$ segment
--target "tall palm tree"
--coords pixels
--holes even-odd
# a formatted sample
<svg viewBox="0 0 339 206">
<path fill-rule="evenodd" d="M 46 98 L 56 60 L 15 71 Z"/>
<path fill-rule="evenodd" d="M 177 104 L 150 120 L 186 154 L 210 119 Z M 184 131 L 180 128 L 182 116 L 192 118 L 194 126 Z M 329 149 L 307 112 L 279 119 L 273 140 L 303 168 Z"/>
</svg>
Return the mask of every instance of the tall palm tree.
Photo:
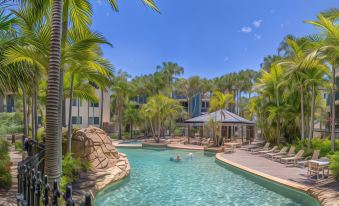
<svg viewBox="0 0 339 206">
<path fill-rule="evenodd" d="M 281 136 L 281 117 L 284 111 L 283 98 L 283 93 L 285 89 L 284 87 L 286 83 L 284 79 L 284 70 L 281 66 L 275 65 L 270 68 L 268 73 L 264 70 L 262 70 L 261 78 L 258 79 L 258 83 L 256 85 L 257 89 L 260 89 L 260 94 L 269 98 L 273 102 L 267 107 L 268 113 L 268 120 L 275 122 L 276 128 L 276 134 L 274 140 L 278 144 Z"/>
<path fill-rule="evenodd" d="M 130 137 L 133 138 L 133 126 L 136 124 L 140 123 L 141 119 L 140 113 L 138 109 L 136 104 L 131 102 L 128 102 L 126 109 L 124 113 L 124 120 L 128 125 L 129 123 L 130 130 Z"/>
<path fill-rule="evenodd" d="M 309 70 L 304 74 L 305 82 L 311 89 L 311 94 L 312 98 L 311 103 L 311 111 L 310 126 L 310 130 L 308 138 L 308 148 L 310 148 L 311 139 L 313 138 L 314 124 L 315 109 L 316 107 L 315 102 L 316 104 L 316 97 L 318 89 L 323 88 L 329 87 L 332 86 L 328 84 L 326 78 L 325 80 L 325 75 L 331 76 L 329 75 L 331 75 L 329 70 L 326 65 L 320 64 L 318 66 Z"/>
<path fill-rule="evenodd" d="M 59 181 L 61 177 L 62 172 L 61 167 L 61 138 L 58 138 L 58 125 L 55 123 L 59 122 L 59 108 L 58 108 L 60 96 L 59 86 L 60 82 L 60 67 L 61 45 L 61 34 L 62 12 L 62 0 L 53 0 L 52 10 L 51 27 L 51 34 L 49 63 L 48 78 L 47 100 L 46 107 L 46 144 L 45 167 L 45 174 L 49 176 L 49 181 L 52 182 L 55 180 Z"/>
<path fill-rule="evenodd" d="M 113 80 L 113 85 L 112 87 L 113 95 L 115 103 L 115 111 L 117 119 L 118 127 L 118 139 L 122 139 L 122 131 L 123 117 L 125 106 L 128 101 L 129 94 L 132 92 L 131 85 L 128 81 L 127 79 L 129 76 L 128 74 L 121 71 L 120 70 Z"/>
<path fill-rule="evenodd" d="M 313 25 L 317 28 L 321 30 L 321 35 L 313 35 L 309 38 L 314 41 L 312 41 L 314 47 L 319 48 L 319 53 L 323 54 L 326 58 L 326 62 L 328 62 L 331 66 L 332 75 L 331 76 L 332 87 L 331 92 L 331 150 L 333 151 L 335 150 L 334 146 L 335 138 L 335 101 L 336 83 L 335 74 L 339 64 L 339 28 L 337 22 L 339 18 L 338 11 L 332 13 L 331 11 L 332 15 L 328 13 L 323 15 L 322 14 L 318 15 L 316 21 L 306 21 L 306 23 Z M 326 14 L 327 18 L 324 16 Z"/>
<path fill-rule="evenodd" d="M 306 39 L 301 39 L 297 40 L 292 38 L 286 40 L 287 44 L 291 47 L 291 52 L 290 56 L 286 58 L 279 61 L 277 65 L 281 65 L 286 68 L 286 77 L 293 79 L 296 84 L 298 88 L 300 93 L 301 115 L 301 139 L 304 140 L 305 136 L 305 110 L 304 112 L 305 107 L 304 103 L 305 95 L 305 80 L 304 76 L 305 72 L 310 69 L 315 67 L 319 63 L 317 60 L 318 57 L 315 52 L 311 52 L 309 55 L 305 49 L 305 45 L 307 45 Z"/>
<path fill-rule="evenodd" d="M 212 125 L 217 124 L 217 118 L 216 120 L 217 114 L 217 113 L 219 110 L 221 114 L 221 118 L 224 119 L 226 114 L 225 115 L 224 109 L 225 109 L 230 105 L 228 104 L 234 103 L 233 93 L 232 95 L 231 93 L 225 94 L 221 93 L 223 92 L 218 91 L 214 91 L 210 99 L 210 105 L 209 112 L 215 112 L 215 117 L 214 121 L 210 122 L 210 124 L 212 127 L 214 142 L 215 146 L 220 146 L 221 140 L 221 134 L 220 136 L 216 135 L 216 130 L 215 132 L 216 127 Z"/>
</svg>

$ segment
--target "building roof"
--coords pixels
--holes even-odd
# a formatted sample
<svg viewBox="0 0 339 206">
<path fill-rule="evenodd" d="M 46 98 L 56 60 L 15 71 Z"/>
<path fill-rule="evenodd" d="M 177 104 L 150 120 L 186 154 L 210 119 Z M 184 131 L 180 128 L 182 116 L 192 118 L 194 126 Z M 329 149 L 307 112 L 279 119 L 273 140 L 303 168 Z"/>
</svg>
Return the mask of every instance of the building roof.
<svg viewBox="0 0 339 206">
<path fill-rule="evenodd" d="M 221 110 L 218 110 L 218 111 L 206 114 L 186 120 L 185 123 L 206 123 L 210 120 L 212 119 L 215 120 L 215 118 L 217 122 L 226 123 L 245 124 L 255 124 L 255 122 L 253 121 L 248 120 L 237 115 L 225 109 Z"/>
</svg>

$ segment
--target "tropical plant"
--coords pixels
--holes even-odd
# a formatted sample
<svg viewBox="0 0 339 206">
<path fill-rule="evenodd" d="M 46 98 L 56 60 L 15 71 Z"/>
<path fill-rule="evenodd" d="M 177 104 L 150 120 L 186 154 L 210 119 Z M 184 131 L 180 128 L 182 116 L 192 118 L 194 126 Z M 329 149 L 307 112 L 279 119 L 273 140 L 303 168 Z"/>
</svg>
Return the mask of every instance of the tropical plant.
<svg viewBox="0 0 339 206">
<path fill-rule="evenodd" d="M 164 130 L 164 126 L 166 121 L 185 115 L 184 109 L 179 102 L 166 96 L 162 95 L 156 95 L 149 98 L 148 102 L 141 107 L 141 114 L 145 120 L 146 121 L 147 121 L 150 126 L 153 136 L 156 142 L 159 142 Z"/>
<path fill-rule="evenodd" d="M 330 155 L 330 164 L 329 168 L 331 169 L 332 173 L 338 182 L 339 180 L 339 151 L 336 152 L 332 155 Z"/>
<path fill-rule="evenodd" d="M 115 111 L 117 119 L 118 127 L 118 140 L 122 139 L 122 132 L 123 116 L 126 103 L 128 102 L 129 96 L 133 90 L 130 83 L 128 82 L 127 78 L 129 77 L 128 74 L 121 71 L 120 70 L 113 80 L 113 84 L 112 89 L 113 93 L 112 98 L 115 104 Z"/>
<path fill-rule="evenodd" d="M 140 123 L 141 121 L 141 116 L 136 104 L 132 102 L 128 102 L 128 103 L 124 112 L 124 122 L 126 122 L 129 126 L 130 133 L 130 137 L 133 138 L 133 126 Z"/>
<path fill-rule="evenodd" d="M 320 54 L 325 56 L 325 60 L 331 65 L 331 72 L 332 70 L 331 80 L 332 85 L 331 94 L 331 148 L 333 152 L 335 150 L 334 146 L 335 136 L 335 100 L 336 82 L 335 75 L 336 69 L 339 64 L 339 35 L 338 18 L 339 20 L 338 10 L 334 9 L 327 12 L 322 12 L 324 13 L 318 15 L 316 21 L 306 21 L 306 23 L 313 25 L 322 32 L 320 34 L 316 35 L 309 36 L 313 47 L 318 48 L 318 51 Z"/>
</svg>

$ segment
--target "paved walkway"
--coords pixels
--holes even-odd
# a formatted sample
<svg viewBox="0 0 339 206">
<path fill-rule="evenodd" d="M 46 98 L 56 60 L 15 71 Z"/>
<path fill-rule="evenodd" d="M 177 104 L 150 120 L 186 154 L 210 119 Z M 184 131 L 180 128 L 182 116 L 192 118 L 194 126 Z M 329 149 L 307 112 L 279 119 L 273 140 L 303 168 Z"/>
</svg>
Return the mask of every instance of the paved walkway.
<svg viewBox="0 0 339 206">
<path fill-rule="evenodd" d="M 204 147 L 202 146 L 196 145 L 192 145 L 176 144 L 170 144 L 166 145 L 170 148 L 179 149 L 196 150 L 204 150 Z"/>
<path fill-rule="evenodd" d="M 317 182 L 311 180 L 306 177 L 307 169 L 289 166 L 276 162 L 258 155 L 254 155 L 249 153 L 249 152 L 237 149 L 235 153 L 229 154 L 222 154 L 221 157 L 230 163 L 235 163 L 234 166 L 239 167 L 248 171 L 267 178 L 295 188 L 301 189 L 318 198 L 323 205 L 330 206 L 339 206 L 339 183 L 335 181 L 331 178 Z"/>
<path fill-rule="evenodd" d="M 10 158 L 12 163 L 11 171 L 12 179 L 12 184 L 11 188 L 7 191 L 0 190 L 0 206 L 16 206 L 16 195 L 18 191 L 17 171 L 17 166 L 19 161 L 20 162 L 22 158 L 22 154 L 16 151 L 15 150 L 14 146 L 10 146 L 9 151 Z"/>
</svg>

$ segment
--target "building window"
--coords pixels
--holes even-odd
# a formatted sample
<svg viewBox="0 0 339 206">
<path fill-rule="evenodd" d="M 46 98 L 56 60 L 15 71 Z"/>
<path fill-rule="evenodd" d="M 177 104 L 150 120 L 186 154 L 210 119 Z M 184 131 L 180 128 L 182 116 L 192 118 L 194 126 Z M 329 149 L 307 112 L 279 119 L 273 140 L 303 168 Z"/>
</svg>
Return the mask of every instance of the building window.
<svg viewBox="0 0 339 206">
<path fill-rule="evenodd" d="M 99 107 L 99 103 L 91 102 L 90 103 L 90 107 Z"/>
<path fill-rule="evenodd" d="M 78 106 L 82 106 L 82 100 L 77 99 L 73 99 L 72 102 L 72 106 Z M 78 104 L 79 104 L 80 105 L 78 105 Z"/>
<path fill-rule="evenodd" d="M 99 117 L 89 117 L 88 123 L 89 122 L 88 124 L 91 125 L 99 125 Z"/>
<path fill-rule="evenodd" d="M 73 125 L 78 124 L 82 124 L 82 118 L 80 115 L 79 120 L 78 122 L 77 119 L 78 119 L 77 116 L 72 116 L 72 123 Z"/>
<path fill-rule="evenodd" d="M 42 118 L 43 117 L 39 116 L 38 115 L 37 120 L 38 125 L 42 125 Z"/>
</svg>

